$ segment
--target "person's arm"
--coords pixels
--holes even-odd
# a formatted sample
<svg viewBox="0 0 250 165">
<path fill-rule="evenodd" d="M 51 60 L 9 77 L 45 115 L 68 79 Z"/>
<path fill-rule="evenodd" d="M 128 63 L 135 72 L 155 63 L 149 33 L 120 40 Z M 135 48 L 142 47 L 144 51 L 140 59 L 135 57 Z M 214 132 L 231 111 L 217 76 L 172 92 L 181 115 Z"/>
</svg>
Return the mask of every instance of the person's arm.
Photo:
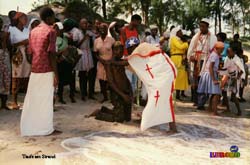
<svg viewBox="0 0 250 165">
<path fill-rule="evenodd" d="M 127 66 L 129 65 L 128 61 L 124 60 L 120 60 L 122 61 L 112 61 L 110 62 L 114 65 Z"/>
<path fill-rule="evenodd" d="M 209 72 L 211 77 L 214 84 L 218 84 L 219 83 L 215 78 L 214 74 L 214 70 L 213 70 L 215 62 L 211 62 L 209 69 Z"/>
<path fill-rule="evenodd" d="M 93 54 L 97 60 L 103 64 L 103 65 L 108 64 L 110 64 L 110 60 L 104 60 L 100 57 L 98 52 L 93 52 Z"/>
<path fill-rule="evenodd" d="M 29 44 L 29 40 L 28 39 L 21 41 L 12 45 L 15 47 L 19 47 L 17 46 L 25 45 L 25 46 Z"/>
<path fill-rule="evenodd" d="M 107 74 L 107 80 L 111 88 L 119 95 L 127 102 L 131 101 L 130 100 L 130 98 L 121 91 L 117 85 L 117 84 L 114 83 L 113 74 L 112 75 L 111 65 L 105 65 L 105 69 Z"/>
<path fill-rule="evenodd" d="M 9 34 L 7 32 L 3 32 L 3 39 L 1 44 L 2 44 L 3 51 L 4 50 L 6 50 L 8 45 L 8 40 Z"/>
<path fill-rule="evenodd" d="M 125 32 L 125 28 L 126 27 L 122 28 L 121 33 L 121 42 L 124 46 L 126 41 L 127 40 Z"/>
<path fill-rule="evenodd" d="M 188 49 L 188 43 L 187 42 L 183 42 L 179 41 L 175 36 L 174 38 L 172 38 L 171 42 L 174 42 L 171 44 L 176 46 L 174 47 L 177 47 L 179 49 Z"/>
<path fill-rule="evenodd" d="M 198 33 L 194 36 L 193 36 L 190 42 L 187 53 L 187 58 L 189 62 L 194 62 L 194 58 L 192 57 L 193 55 L 193 53 L 195 45 L 195 41 L 197 38 Z"/>
<path fill-rule="evenodd" d="M 90 38 L 88 34 L 85 34 L 83 38 L 77 45 L 77 47 L 80 47 L 84 41 Z"/>
<path fill-rule="evenodd" d="M 49 34 L 49 45 L 47 51 L 48 51 L 48 55 L 49 61 L 55 76 L 54 79 L 54 86 L 56 87 L 58 83 L 58 73 L 57 69 L 56 54 L 56 33 L 55 31 L 51 31 Z"/>
</svg>

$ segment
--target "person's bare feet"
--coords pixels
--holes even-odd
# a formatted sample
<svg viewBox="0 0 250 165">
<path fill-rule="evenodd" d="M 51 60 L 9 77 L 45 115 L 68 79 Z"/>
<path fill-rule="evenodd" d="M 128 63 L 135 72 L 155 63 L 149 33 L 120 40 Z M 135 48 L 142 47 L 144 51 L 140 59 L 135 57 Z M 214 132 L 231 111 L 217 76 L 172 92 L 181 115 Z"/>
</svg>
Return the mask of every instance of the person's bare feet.
<svg viewBox="0 0 250 165">
<path fill-rule="evenodd" d="M 20 107 L 17 103 L 13 103 L 12 106 L 12 108 L 10 109 L 15 110 L 19 110 L 20 108 Z"/>
<path fill-rule="evenodd" d="M 214 112 L 212 115 L 215 116 L 221 116 L 219 114 Z"/>
<path fill-rule="evenodd" d="M 89 115 L 85 115 L 85 118 L 88 118 L 96 116 L 100 111 L 100 109 L 98 109 L 96 110 L 90 114 Z"/>
<path fill-rule="evenodd" d="M 167 131 L 166 131 L 165 135 L 170 136 L 168 135 L 172 135 L 178 133 L 178 131 L 176 130 L 169 130 Z"/>
<path fill-rule="evenodd" d="M 62 131 L 56 130 L 55 130 L 50 134 L 46 136 L 54 136 L 62 134 Z"/>
<path fill-rule="evenodd" d="M 140 112 L 136 113 L 136 117 L 140 118 L 141 120 L 142 116 L 142 114 L 143 113 Z"/>
</svg>

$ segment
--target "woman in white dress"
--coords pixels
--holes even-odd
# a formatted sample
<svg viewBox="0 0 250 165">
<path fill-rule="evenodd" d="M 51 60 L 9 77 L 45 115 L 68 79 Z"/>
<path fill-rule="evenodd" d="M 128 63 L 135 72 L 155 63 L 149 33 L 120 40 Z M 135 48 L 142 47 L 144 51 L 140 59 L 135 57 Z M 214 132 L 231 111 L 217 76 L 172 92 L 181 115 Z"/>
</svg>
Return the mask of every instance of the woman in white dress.
<svg viewBox="0 0 250 165">
<path fill-rule="evenodd" d="M 29 33 L 29 29 L 25 27 L 28 21 L 27 15 L 23 13 L 19 12 L 17 12 L 14 18 L 15 22 L 15 26 L 11 28 L 10 35 L 10 40 L 13 48 L 12 57 L 12 93 L 14 101 L 13 104 L 13 109 L 19 109 L 19 107 L 17 103 L 17 99 L 18 93 L 21 89 L 27 90 L 28 81 L 31 69 L 31 65 L 28 61 L 26 50 L 27 52 Z"/>
<path fill-rule="evenodd" d="M 92 89 L 93 89 L 95 84 L 93 82 L 95 81 L 91 81 L 94 77 L 94 69 L 93 71 L 94 66 L 91 48 L 90 47 L 90 43 L 93 38 L 94 34 L 90 31 L 86 29 L 88 29 L 88 23 L 87 19 L 83 18 L 80 22 L 80 26 L 82 33 L 80 37 L 81 39 L 80 43 L 78 45 L 82 52 L 82 54 L 81 58 L 76 66 L 76 70 L 79 71 L 79 81 L 81 93 L 82 100 L 84 101 L 86 96 L 88 96 L 89 99 L 94 99 L 94 94 Z"/>
</svg>

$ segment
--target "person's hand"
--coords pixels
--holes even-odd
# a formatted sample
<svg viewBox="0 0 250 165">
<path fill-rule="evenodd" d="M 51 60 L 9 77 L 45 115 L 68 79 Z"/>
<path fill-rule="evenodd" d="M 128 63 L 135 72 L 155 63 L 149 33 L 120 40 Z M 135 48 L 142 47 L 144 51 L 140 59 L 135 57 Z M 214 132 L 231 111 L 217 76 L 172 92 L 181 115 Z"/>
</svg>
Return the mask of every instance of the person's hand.
<svg viewBox="0 0 250 165">
<path fill-rule="evenodd" d="M 130 96 L 128 95 L 124 95 L 123 98 L 125 102 L 130 103 L 132 102 L 130 101 L 132 101 Z"/>
<path fill-rule="evenodd" d="M 105 60 L 101 58 L 99 60 L 103 65 L 107 65 L 111 64 L 111 60 Z"/>
<path fill-rule="evenodd" d="M 214 85 L 220 84 L 219 83 L 219 81 L 215 80 L 213 80 Z"/>
<path fill-rule="evenodd" d="M 54 78 L 54 87 L 56 88 L 58 84 L 58 77 L 56 75 Z"/>
<path fill-rule="evenodd" d="M 194 56 L 190 56 L 190 60 L 191 62 L 195 62 L 196 60 Z"/>
<path fill-rule="evenodd" d="M 29 40 L 27 39 L 23 41 L 20 43 L 23 45 L 28 45 L 29 44 Z"/>
</svg>

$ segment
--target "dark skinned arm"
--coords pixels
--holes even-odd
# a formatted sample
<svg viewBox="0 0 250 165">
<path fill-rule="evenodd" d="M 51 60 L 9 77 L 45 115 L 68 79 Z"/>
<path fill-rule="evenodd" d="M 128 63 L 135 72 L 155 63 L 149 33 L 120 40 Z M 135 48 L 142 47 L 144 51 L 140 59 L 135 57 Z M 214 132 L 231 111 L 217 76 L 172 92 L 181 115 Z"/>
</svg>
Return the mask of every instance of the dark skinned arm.
<svg viewBox="0 0 250 165">
<path fill-rule="evenodd" d="M 52 71 L 53 71 L 55 76 L 54 79 L 54 86 L 57 86 L 58 82 L 58 75 L 57 66 L 56 57 L 56 53 L 49 53 L 49 56 L 48 54 L 50 65 L 51 63 Z"/>
<path fill-rule="evenodd" d="M 127 102 L 130 102 L 130 98 L 121 91 L 117 85 L 117 84 L 114 83 L 113 74 L 112 75 L 111 65 L 105 65 L 105 68 L 107 76 L 107 80 L 111 88 L 119 95 Z"/>
<path fill-rule="evenodd" d="M 3 41 L 1 42 L 3 50 L 5 50 L 7 47 L 8 40 L 9 34 L 5 32 L 4 31 L 2 35 L 3 35 L 2 39 L 3 37 Z"/>
<path fill-rule="evenodd" d="M 127 40 L 125 32 L 125 31 L 124 27 L 121 31 L 122 44 L 125 44 L 126 40 Z"/>
<path fill-rule="evenodd" d="M 88 34 L 85 34 L 84 38 L 81 40 L 77 46 L 80 47 L 84 41 L 90 38 Z"/>
<path fill-rule="evenodd" d="M 29 44 L 29 42 L 27 38 L 26 40 L 24 40 L 20 42 L 13 44 L 14 47 L 19 47 L 17 46 L 25 45 L 25 46 Z"/>
<path fill-rule="evenodd" d="M 130 65 L 129 64 L 128 61 L 124 60 L 120 60 L 122 61 L 112 61 L 111 63 L 115 65 L 126 66 Z"/>
<path fill-rule="evenodd" d="M 108 64 L 110 64 L 111 61 L 109 60 L 104 60 L 100 57 L 98 52 L 93 52 L 93 54 L 96 58 L 96 59 L 102 63 L 103 65 Z"/>
<path fill-rule="evenodd" d="M 47 50 L 48 52 L 48 56 L 49 62 L 52 68 L 52 70 L 54 73 L 54 86 L 55 88 L 58 84 L 58 73 L 57 68 L 56 53 L 56 33 L 57 32 L 53 31 L 51 33 L 50 31 L 49 38 L 49 45 Z"/>
</svg>

